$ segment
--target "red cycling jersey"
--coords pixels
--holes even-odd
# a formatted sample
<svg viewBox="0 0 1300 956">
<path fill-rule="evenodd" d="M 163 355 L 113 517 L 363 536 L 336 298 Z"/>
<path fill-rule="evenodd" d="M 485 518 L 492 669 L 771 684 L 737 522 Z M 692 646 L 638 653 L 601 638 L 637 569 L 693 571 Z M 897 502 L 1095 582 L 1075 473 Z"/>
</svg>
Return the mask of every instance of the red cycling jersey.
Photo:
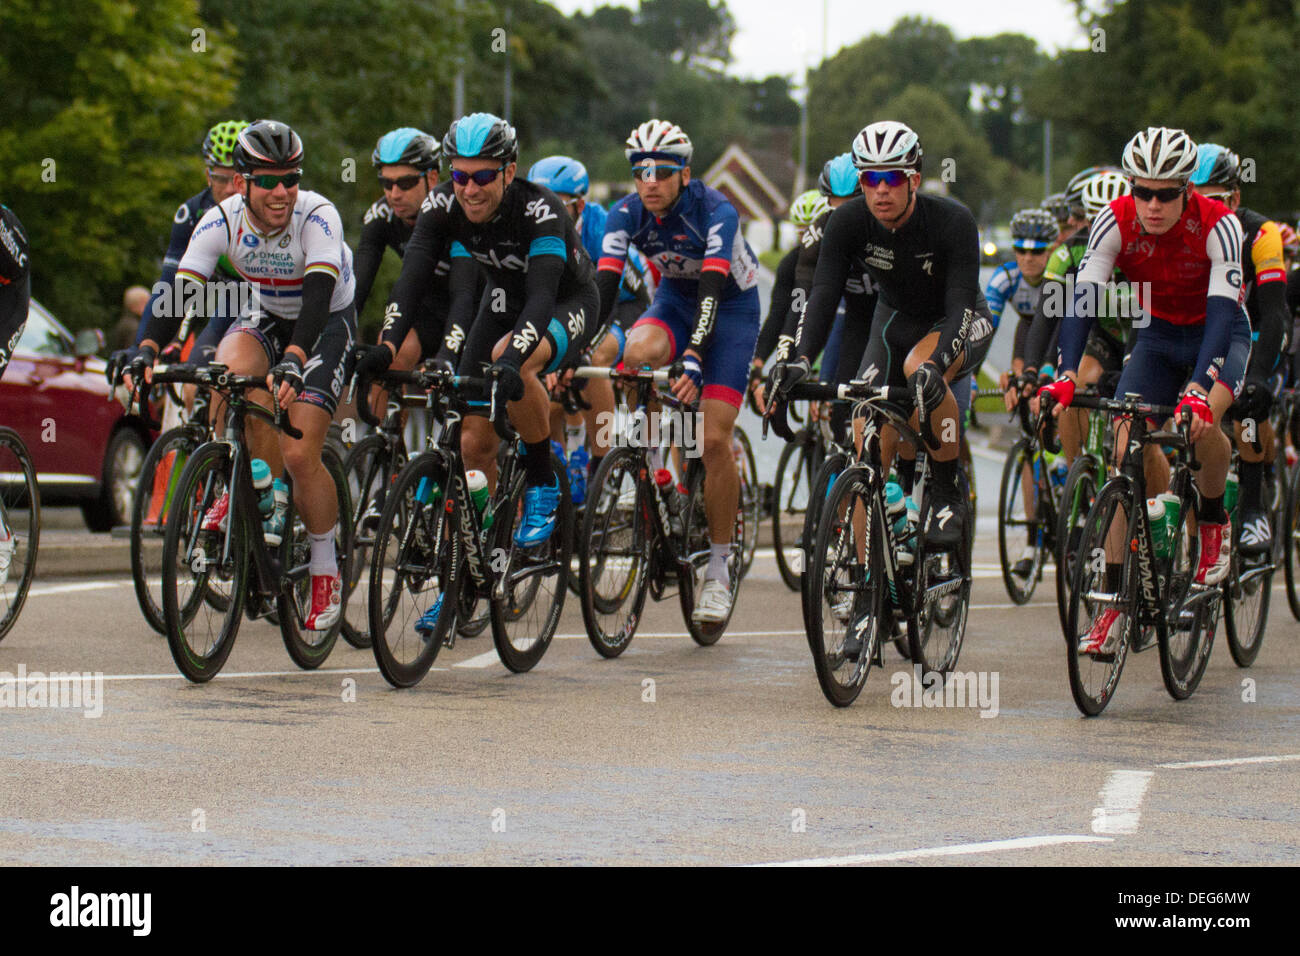
<svg viewBox="0 0 1300 956">
<path fill-rule="evenodd" d="M 1135 201 L 1132 196 L 1120 197 L 1099 213 L 1092 227 L 1088 251 L 1081 262 L 1077 282 L 1108 282 L 1117 266 L 1130 283 L 1138 283 L 1139 299 L 1144 310 L 1150 315 L 1179 326 L 1204 323 L 1208 296 L 1223 296 L 1242 303 L 1242 258 L 1243 232 L 1239 221 L 1224 203 L 1191 192 L 1182 216 L 1168 232 L 1158 236 L 1146 233 L 1137 218 Z"/>
</svg>

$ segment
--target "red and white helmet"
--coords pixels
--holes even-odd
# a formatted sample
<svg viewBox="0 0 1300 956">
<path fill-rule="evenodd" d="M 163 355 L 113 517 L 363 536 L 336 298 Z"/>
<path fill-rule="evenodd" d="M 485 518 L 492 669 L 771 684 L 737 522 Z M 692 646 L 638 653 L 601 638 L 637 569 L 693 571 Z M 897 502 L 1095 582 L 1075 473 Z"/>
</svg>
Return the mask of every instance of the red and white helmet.
<svg viewBox="0 0 1300 956">
<path fill-rule="evenodd" d="M 921 165 L 922 151 L 917 134 L 905 124 L 895 121 L 879 121 L 869 125 L 860 131 L 853 141 L 851 150 L 854 164 L 859 170 L 871 168 L 893 168 L 919 170 Z"/>
<path fill-rule="evenodd" d="M 626 140 L 625 157 L 634 164 L 647 157 L 675 158 L 685 165 L 689 165 L 693 151 L 693 146 L 689 138 L 681 128 L 671 122 L 657 119 L 652 119 L 635 128 Z"/>
<path fill-rule="evenodd" d="M 1148 127 L 1145 131 L 1137 133 L 1125 147 L 1122 160 L 1123 171 L 1133 178 L 1187 181 L 1196 169 L 1198 161 L 1197 146 L 1184 130 L 1162 127 Z"/>
</svg>

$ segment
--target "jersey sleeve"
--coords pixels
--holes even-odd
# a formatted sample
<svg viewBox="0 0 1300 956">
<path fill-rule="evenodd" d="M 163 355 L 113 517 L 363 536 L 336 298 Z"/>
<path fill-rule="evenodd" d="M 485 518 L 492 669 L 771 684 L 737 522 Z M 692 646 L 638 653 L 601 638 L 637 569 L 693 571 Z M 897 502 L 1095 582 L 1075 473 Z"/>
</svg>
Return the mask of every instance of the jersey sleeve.
<svg viewBox="0 0 1300 956">
<path fill-rule="evenodd" d="M 939 332 L 939 340 L 930 361 L 944 373 L 965 348 L 980 298 L 979 275 L 979 247 L 978 230 L 973 216 L 963 208 L 949 223 L 943 236 L 947 252 L 947 264 L 944 300 L 944 320 Z"/>
<path fill-rule="evenodd" d="M 848 278 L 853 250 L 862 248 L 864 238 L 860 226 L 866 214 L 865 204 L 839 207 L 828 219 L 822 238 L 811 288 L 802 311 L 792 310 L 787 330 L 794 342 L 792 354 L 811 361 L 824 347 Z"/>
<path fill-rule="evenodd" d="M 1087 248 L 1078 266 L 1074 294 L 1060 297 L 1062 312 L 1058 336 L 1061 371 L 1076 372 L 1094 321 L 1095 304 L 1102 298 L 1100 287 L 1111 280 L 1122 243 L 1120 227 L 1112 208 L 1106 207 L 1101 210 L 1092 224 Z"/>
<path fill-rule="evenodd" d="M 343 231 L 341 219 L 336 208 L 331 203 L 322 203 L 309 212 L 301 232 L 301 239 L 304 255 L 304 277 L 314 272 L 323 272 L 338 280 L 343 264 Z"/>
<path fill-rule="evenodd" d="M 354 301 L 359 316 L 368 298 L 378 271 L 380 267 L 386 246 L 384 235 L 385 220 L 377 202 L 369 208 L 365 216 L 354 256 L 353 267 L 355 278 Z"/>
<path fill-rule="evenodd" d="M 710 272 L 718 272 L 725 276 L 730 274 L 732 257 L 739 226 L 738 212 L 730 202 L 720 202 L 713 210 L 708 221 L 705 252 L 701 268 L 701 275 Z"/>
<path fill-rule="evenodd" d="M 179 280 L 206 283 L 215 270 L 219 259 L 226 252 L 229 236 L 225 210 L 218 205 L 209 209 L 195 227 L 176 269 L 176 276 Z"/>
<path fill-rule="evenodd" d="M 628 255 L 630 239 L 635 229 L 635 224 L 631 210 L 631 197 L 616 205 L 608 214 L 604 233 L 600 246 L 600 254 L 596 269 L 600 272 L 612 272 L 621 276 Z"/>
<path fill-rule="evenodd" d="M 1011 264 L 1005 263 L 995 270 L 985 290 L 985 297 L 988 304 L 995 330 L 1000 323 L 1001 318 L 1015 284 Z"/>
<path fill-rule="evenodd" d="M 437 266 L 449 234 L 450 224 L 448 215 L 434 202 L 432 193 L 426 200 L 418 217 L 411 238 L 407 243 L 398 280 L 394 283 L 385 311 L 381 341 L 388 343 L 395 351 L 399 349 L 414 319 L 420 312 L 419 305 L 434 281 Z M 461 246 L 461 253 L 468 255 Z"/>
</svg>

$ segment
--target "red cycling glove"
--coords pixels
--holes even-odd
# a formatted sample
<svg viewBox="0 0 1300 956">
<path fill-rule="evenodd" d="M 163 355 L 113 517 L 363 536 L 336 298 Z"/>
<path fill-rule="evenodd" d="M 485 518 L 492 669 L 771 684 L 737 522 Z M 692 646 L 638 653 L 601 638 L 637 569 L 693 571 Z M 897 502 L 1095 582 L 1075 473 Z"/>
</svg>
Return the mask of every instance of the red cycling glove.
<svg viewBox="0 0 1300 956">
<path fill-rule="evenodd" d="M 1214 421 L 1213 411 L 1203 396 L 1196 392 L 1189 391 L 1182 396 L 1175 410 L 1175 421 L 1181 420 L 1184 412 L 1190 411 L 1206 423 L 1212 425 Z"/>
<path fill-rule="evenodd" d="M 1075 391 L 1075 383 L 1065 375 L 1050 384 L 1039 389 L 1038 396 L 1051 395 L 1055 401 L 1063 407 L 1068 407 L 1072 402 Z"/>
</svg>

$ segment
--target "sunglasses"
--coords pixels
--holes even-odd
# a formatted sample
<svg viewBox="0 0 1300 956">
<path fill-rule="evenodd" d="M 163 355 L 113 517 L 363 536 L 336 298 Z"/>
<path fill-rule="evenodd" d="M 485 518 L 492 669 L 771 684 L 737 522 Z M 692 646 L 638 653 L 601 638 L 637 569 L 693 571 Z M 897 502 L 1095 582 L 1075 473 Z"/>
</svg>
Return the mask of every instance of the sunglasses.
<svg viewBox="0 0 1300 956">
<path fill-rule="evenodd" d="M 471 174 L 465 171 L 453 168 L 451 172 L 451 177 L 455 185 L 466 186 L 471 180 L 480 187 L 484 187 L 495 181 L 499 175 L 507 167 L 503 165 L 495 169 L 482 169 Z"/>
<path fill-rule="evenodd" d="M 864 171 L 860 177 L 861 182 L 870 187 L 875 187 L 883 183 L 890 187 L 897 187 L 903 185 L 909 179 L 909 173 L 904 170 L 896 169 L 892 170 L 872 170 Z"/>
<path fill-rule="evenodd" d="M 1032 255 L 1046 254 L 1048 250 L 1046 245 L 1040 247 L 1036 247 L 1024 245 L 1014 245 L 1013 248 L 1015 253 L 1019 254 Z"/>
<path fill-rule="evenodd" d="M 1184 193 L 1186 187 L 1171 187 L 1160 189 L 1153 189 L 1133 184 L 1131 188 L 1132 195 L 1137 199 L 1148 203 L 1154 199 L 1164 203 L 1172 202 Z"/>
<path fill-rule="evenodd" d="M 217 173 L 209 169 L 208 176 L 211 181 L 217 184 L 224 186 L 230 184 L 234 177 L 232 174 Z"/>
<path fill-rule="evenodd" d="M 1216 200 L 1226 204 L 1232 199 L 1232 192 L 1224 192 L 1222 193 L 1204 193 L 1202 194 L 1204 198 Z"/>
<path fill-rule="evenodd" d="M 639 179 L 645 182 L 666 180 L 676 173 L 680 172 L 685 168 L 681 165 L 654 165 L 650 166 L 632 167 L 632 174 L 635 179 Z"/>
<path fill-rule="evenodd" d="M 287 189 L 298 185 L 302 177 L 301 170 L 284 174 L 260 174 L 248 176 L 249 181 L 260 189 L 267 190 L 272 190 L 282 183 Z"/>
<path fill-rule="evenodd" d="M 414 189 L 419 183 L 424 176 L 421 174 L 412 174 L 395 178 L 389 178 L 379 175 L 378 179 L 384 191 L 386 191 L 397 188 L 403 191 L 408 191 Z"/>
</svg>

